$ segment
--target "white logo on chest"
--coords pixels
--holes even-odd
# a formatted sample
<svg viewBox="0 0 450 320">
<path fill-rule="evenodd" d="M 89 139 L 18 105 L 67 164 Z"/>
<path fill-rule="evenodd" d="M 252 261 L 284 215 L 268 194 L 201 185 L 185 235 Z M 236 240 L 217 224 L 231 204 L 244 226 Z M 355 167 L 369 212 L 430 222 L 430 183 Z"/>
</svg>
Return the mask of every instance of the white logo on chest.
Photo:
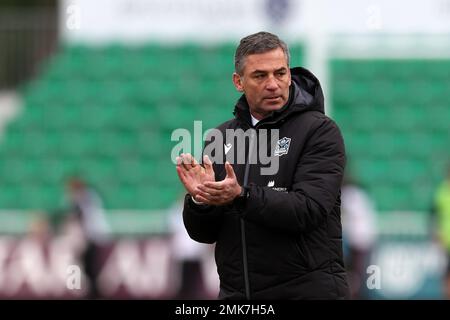
<svg viewBox="0 0 450 320">
<path fill-rule="evenodd" d="M 287 154 L 289 150 L 291 139 L 292 138 L 283 137 L 277 141 L 277 144 L 274 153 L 275 156 L 281 156 Z"/>
</svg>

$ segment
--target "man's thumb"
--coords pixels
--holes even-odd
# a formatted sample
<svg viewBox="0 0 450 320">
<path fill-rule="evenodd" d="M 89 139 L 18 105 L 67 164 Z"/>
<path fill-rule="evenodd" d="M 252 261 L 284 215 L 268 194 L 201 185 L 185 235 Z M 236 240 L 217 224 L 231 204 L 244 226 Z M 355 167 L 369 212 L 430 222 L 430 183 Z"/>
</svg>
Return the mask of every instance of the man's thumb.
<svg viewBox="0 0 450 320">
<path fill-rule="evenodd" d="M 235 174 L 233 168 L 229 162 L 226 162 L 225 165 L 225 167 L 228 179 L 229 178 L 235 178 Z"/>
</svg>

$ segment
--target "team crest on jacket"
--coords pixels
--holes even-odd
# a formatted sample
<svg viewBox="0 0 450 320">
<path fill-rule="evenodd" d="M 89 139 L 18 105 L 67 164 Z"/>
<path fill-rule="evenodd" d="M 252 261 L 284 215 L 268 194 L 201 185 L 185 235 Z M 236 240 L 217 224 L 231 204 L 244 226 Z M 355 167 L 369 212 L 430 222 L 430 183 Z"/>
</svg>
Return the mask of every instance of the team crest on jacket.
<svg viewBox="0 0 450 320">
<path fill-rule="evenodd" d="M 292 138 L 283 137 L 283 138 L 278 140 L 277 143 L 274 153 L 275 156 L 280 156 L 288 153 L 290 145 L 291 139 Z"/>
</svg>

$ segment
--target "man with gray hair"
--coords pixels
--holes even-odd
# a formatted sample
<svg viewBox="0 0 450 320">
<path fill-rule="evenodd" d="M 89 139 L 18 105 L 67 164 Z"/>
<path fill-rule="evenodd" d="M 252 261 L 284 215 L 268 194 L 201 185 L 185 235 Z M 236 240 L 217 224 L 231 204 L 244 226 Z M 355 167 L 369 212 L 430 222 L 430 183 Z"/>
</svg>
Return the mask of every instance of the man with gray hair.
<svg viewBox="0 0 450 320">
<path fill-rule="evenodd" d="M 185 226 L 191 238 L 201 243 L 216 243 L 215 254 L 220 281 L 220 299 L 344 299 L 348 297 L 348 288 L 343 260 L 340 215 L 340 187 L 345 165 L 345 151 L 342 136 L 336 124 L 324 114 L 324 98 L 320 84 L 316 77 L 307 70 L 300 67 L 289 69 L 289 51 L 287 45 L 275 35 L 267 32 L 260 32 L 243 38 L 236 51 L 233 82 L 237 90 L 243 94 L 236 104 L 234 111 L 235 118 L 216 127 L 225 136 L 227 130 L 250 130 L 249 143 L 239 143 L 235 140 L 224 142 L 224 156 L 238 145 L 245 150 L 232 150 L 236 153 L 243 152 L 246 156 L 244 163 L 218 161 L 214 154 L 203 155 L 203 164 L 199 164 L 190 154 L 181 154 L 177 159 L 177 173 L 188 193 L 185 199 L 183 215 Z M 279 161 L 278 169 L 274 174 L 264 175 L 261 170 L 266 165 L 258 161 L 250 161 L 262 144 L 268 146 L 265 152 Z M 266 131 L 277 134 L 278 138 L 267 143 Z"/>
</svg>

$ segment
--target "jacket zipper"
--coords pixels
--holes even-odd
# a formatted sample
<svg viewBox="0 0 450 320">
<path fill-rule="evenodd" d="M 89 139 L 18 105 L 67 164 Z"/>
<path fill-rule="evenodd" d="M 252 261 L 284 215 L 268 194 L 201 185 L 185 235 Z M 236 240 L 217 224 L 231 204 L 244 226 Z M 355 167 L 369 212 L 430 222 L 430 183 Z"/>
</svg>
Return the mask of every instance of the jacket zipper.
<svg viewBox="0 0 450 320">
<path fill-rule="evenodd" d="M 249 300 L 251 299 L 250 290 L 249 274 L 248 270 L 247 249 L 246 243 L 245 226 L 245 221 L 241 216 L 240 220 L 241 238 L 243 257 L 244 279 L 245 285 L 245 289 L 246 299 Z M 247 186 L 248 184 L 249 177 L 250 161 L 252 153 L 255 137 L 255 133 L 256 133 L 254 129 L 249 129 L 252 130 L 250 138 L 248 155 L 246 164 L 244 177 L 243 186 Z"/>
</svg>

